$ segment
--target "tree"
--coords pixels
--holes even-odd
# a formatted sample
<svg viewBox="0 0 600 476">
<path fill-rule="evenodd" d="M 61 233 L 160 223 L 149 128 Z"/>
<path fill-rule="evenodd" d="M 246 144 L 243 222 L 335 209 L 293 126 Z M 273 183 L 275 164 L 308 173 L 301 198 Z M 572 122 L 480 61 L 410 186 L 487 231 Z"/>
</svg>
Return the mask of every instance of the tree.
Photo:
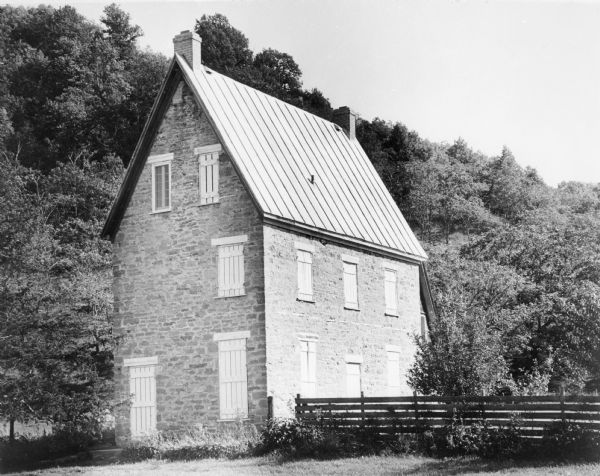
<svg viewBox="0 0 600 476">
<path fill-rule="evenodd" d="M 3 154 L 0 166 L 0 340 L 0 416 L 11 421 L 43 420 L 52 422 L 58 428 L 92 430 L 112 403 L 112 350 L 115 343 L 110 320 L 111 302 L 108 246 L 98 238 L 99 225 L 109 205 L 122 169 L 116 160 L 106 167 L 86 162 L 61 166 L 47 178 L 39 173 L 21 166 L 14 157 Z"/>
<path fill-rule="evenodd" d="M 138 25 L 131 25 L 130 20 L 130 15 L 122 10 L 114 3 L 104 7 L 104 15 L 100 20 L 106 27 L 104 32 L 108 37 L 112 45 L 116 47 L 121 53 L 121 57 L 126 57 L 135 51 L 135 40 L 144 34 Z"/>
<path fill-rule="evenodd" d="M 195 31 L 202 37 L 201 54 L 203 63 L 216 71 L 226 74 L 235 74 L 236 70 L 244 69 L 251 64 L 253 55 L 248 45 L 248 40 L 243 33 L 232 26 L 224 15 L 218 13 L 210 16 L 203 15 L 200 20 L 196 20 Z"/>
</svg>

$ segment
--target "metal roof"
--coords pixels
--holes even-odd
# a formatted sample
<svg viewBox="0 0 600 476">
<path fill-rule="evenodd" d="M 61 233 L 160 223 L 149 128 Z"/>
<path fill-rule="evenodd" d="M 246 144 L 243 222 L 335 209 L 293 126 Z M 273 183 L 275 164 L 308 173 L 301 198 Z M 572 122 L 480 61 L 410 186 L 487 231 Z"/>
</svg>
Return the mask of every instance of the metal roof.
<svg viewBox="0 0 600 476">
<path fill-rule="evenodd" d="M 271 221 L 298 226 L 305 230 L 348 239 L 356 243 L 397 252 L 420 261 L 428 258 L 370 161 L 356 139 L 350 139 L 339 126 L 240 83 L 203 66 L 192 70 L 183 58 L 176 54 L 176 61 L 189 85 L 210 119 L 230 156 L 264 216 Z"/>
</svg>

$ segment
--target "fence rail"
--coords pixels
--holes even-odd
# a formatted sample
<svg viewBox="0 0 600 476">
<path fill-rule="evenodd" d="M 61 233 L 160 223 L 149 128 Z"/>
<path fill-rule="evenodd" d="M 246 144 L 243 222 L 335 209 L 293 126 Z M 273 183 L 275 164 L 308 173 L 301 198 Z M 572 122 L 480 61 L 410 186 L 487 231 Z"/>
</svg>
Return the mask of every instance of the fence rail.
<svg viewBox="0 0 600 476">
<path fill-rule="evenodd" d="M 492 427 L 507 427 L 515 418 L 525 436 L 541 436 L 545 428 L 557 422 L 566 422 L 573 423 L 592 430 L 600 431 L 600 396 L 549 395 L 545 396 L 436 397 L 430 396 L 370 397 L 338 398 L 302 398 L 299 394 L 296 399 L 296 417 L 301 420 L 327 423 L 343 428 L 373 428 L 383 434 L 414 433 L 425 429 L 444 426 L 454 418 L 460 418 L 466 423 L 484 420 Z"/>
</svg>

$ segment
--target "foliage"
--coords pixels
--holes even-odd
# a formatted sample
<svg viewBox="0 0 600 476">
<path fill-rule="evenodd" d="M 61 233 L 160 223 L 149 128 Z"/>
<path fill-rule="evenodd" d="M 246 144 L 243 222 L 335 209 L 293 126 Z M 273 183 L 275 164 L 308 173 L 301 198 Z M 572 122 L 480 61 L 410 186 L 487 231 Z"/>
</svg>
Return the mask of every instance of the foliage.
<svg viewBox="0 0 600 476">
<path fill-rule="evenodd" d="M 51 421 L 56 428 L 65 428 L 71 431 L 95 431 L 111 401 L 112 389 L 112 350 L 114 343 L 110 319 L 111 303 L 108 269 L 109 261 L 109 247 L 97 239 L 102 217 L 107 211 L 121 169 L 119 162 L 93 165 L 89 163 L 60 165 L 46 177 L 19 164 L 5 155 L 0 161 L 0 211 L 0 337 L 2 344 L 0 350 L 0 414 L 4 419 L 24 421 L 33 420 Z"/>
<path fill-rule="evenodd" d="M 225 427 L 215 430 L 211 430 L 201 427 L 181 433 L 170 434 L 166 433 L 153 435 L 134 442 L 125 447 L 121 457 L 123 461 L 134 462 L 149 459 L 161 459 L 171 461 L 183 461 L 210 458 L 238 458 L 251 455 L 258 443 L 259 439 L 255 426 L 239 422 L 233 427 Z"/>
<path fill-rule="evenodd" d="M 579 425 L 568 422 L 559 422 L 546 428 L 541 443 L 541 451 L 543 456 L 555 459 L 572 460 L 579 461 L 583 460 L 590 461 L 600 461 L 600 432 L 584 428 Z"/>
<path fill-rule="evenodd" d="M 530 449 L 530 445 L 525 442 L 520 431 L 518 420 L 514 419 L 505 427 L 492 427 L 484 420 L 465 423 L 460 417 L 456 416 L 444 427 L 428 430 L 425 434 L 423 442 L 424 448 L 427 453 L 440 457 L 463 455 L 476 455 L 488 458 L 502 458 L 519 456 L 523 455 L 524 451 Z"/>
<path fill-rule="evenodd" d="M 231 25 L 226 17 L 220 14 L 204 15 L 196 22 L 195 31 L 202 37 L 202 60 L 204 64 L 243 83 L 322 117 L 330 118 L 332 109 L 328 100 L 318 89 L 302 90 L 302 71 L 291 55 L 271 48 L 267 48 L 256 54 L 250 50 L 248 40 L 243 33 Z"/>
<path fill-rule="evenodd" d="M 61 431 L 51 434 L 29 439 L 21 437 L 9 443 L 8 439 L 0 440 L 0 459 L 2 463 L 1 468 L 7 470 L 12 469 L 34 467 L 41 462 L 55 459 L 76 454 L 86 450 L 91 445 L 93 441 L 88 434 L 84 433 L 64 431 Z"/>
</svg>

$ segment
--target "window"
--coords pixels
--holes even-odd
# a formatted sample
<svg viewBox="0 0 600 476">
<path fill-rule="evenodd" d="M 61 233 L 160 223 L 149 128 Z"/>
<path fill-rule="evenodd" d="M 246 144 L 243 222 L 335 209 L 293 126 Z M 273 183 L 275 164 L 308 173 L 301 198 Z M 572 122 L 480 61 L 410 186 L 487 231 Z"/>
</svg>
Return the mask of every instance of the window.
<svg viewBox="0 0 600 476">
<path fill-rule="evenodd" d="M 312 341 L 300 340 L 301 360 L 301 395 L 308 398 L 316 396 L 316 342 Z"/>
<path fill-rule="evenodd" d="M 352 309 L 359 310 L 358 299 L 358 287 L 357 274 L 358 258 L 351 256 L 342 256 L 343 262 L 343 278 L 344 286 L 345 308 Z"/>
<path fill-rule="evenodd" d="M 203 204 L 217 203 L 219 200 L 219 192 L 218 188 L 219 182 L 219 155 L 221 151 L 220 143 L 194 149 L 195 153 L 198 157 L 199 169 L 199 187 L 200 203 Z"/>
<path fill-rule="evenodd" d="M 398 396 L 402 395 L 401 375 L 400 356 L 401 355 L 399 349 L 390 350 L 388 346 L 387 355 L 387 373 L 388 375 L 387 380 L 388 396 Z"/>
<path fill-rule="evenodd" d="M 152 168 L 152 213 L 171 211 L 171 164 L 173 153 L 151 156 L 147 160 Z"/>
<path fill-rule="evenodd" d="M 147 435 L 156 431 L 156 391 L 155 372 L 157 361 L 157 357 L 150 357 L 148 358 L 139 358 L 125 359 L 124 366 L 129 368 L 129 378 L 130 394 L 132 398 L 130 412 L 130 429 L 132 438 Z"/>
<path fill-rule="evenodd" d="M 243 253 L 244 245 L 243 243 L 247 241 L 247 235 L 215 239 L 211 240 L 211 244 L 218 247 L 218 296 L 223 297 L 240 296 L 245 294 L 244 281 L 244 257 Z"/>
<path fill-rule="evenodd" d="M 361 364 L 356 362 L 346 362 L 346 385 L 347 389 L 346 391 L 347 397 L 361 397 Z"/>
<path fill-rule="evenodd" d="M 218 343 L 219 379 L 220 420 L 230 420 L 240 418 L 247 418 L 248 414 L 247 366 L 246 359 L 246 340 L 251 335 L 246 331 L 219 334 L 215 334 L 214 338 Z"/>
<path fill-rule="evenodd" d="M 394 316 L 398 316 L 397 301 L 397 271 L 390 269 L 384 269 L 385 276 L 384 280 L 385 292 L 385 314 Z"/>
<path fill-rule="evenodd" d="M 312 260 L 314 249 L 312 245 L 304 243 L 296 242 L 295 246 L 297 250 L 297 257 L 298 275 L 297 279 L 298 287 L 297 299 L 305 301 L 313 301 L 313 293 Z"/>
</svg>

